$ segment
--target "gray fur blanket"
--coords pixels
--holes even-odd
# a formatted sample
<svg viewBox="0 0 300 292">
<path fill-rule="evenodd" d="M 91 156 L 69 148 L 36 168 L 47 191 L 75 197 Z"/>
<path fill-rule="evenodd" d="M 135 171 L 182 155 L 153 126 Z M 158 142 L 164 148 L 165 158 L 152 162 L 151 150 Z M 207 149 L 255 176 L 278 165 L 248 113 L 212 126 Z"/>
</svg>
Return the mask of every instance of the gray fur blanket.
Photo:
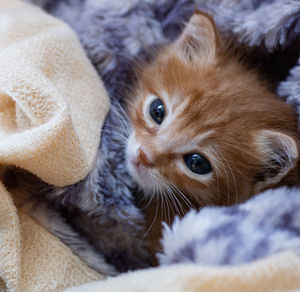
<svg viewBox="0 0 300 292">
<path fill-rule="evenodd" d="M 300 115 L 300 1 L 296 0 L 144 0 L 68 0 L 30 0 L 41 6 L 50 13 L 68 22 L 77 33 L 89 57 L 102 78 L 114 104 L 115 100 L 122 104 L 125 98 L 123 94 L 132 83 L 134 74 L 134 65 L 137 60 L 149 60 L 152 49 L 171 41 L 179 34 L 184 24 L 192 14 L 195 6 L 213 16 L 223 36 L 230 39 L 237 48 L 247 53 L 251 65 L 257 67 L 261 74 L 272 83 L 278 94 L 288 102 L 294 105 Z M 300 189 L 280 189 L 268 191 L 241 205 L 225 208 L 217 208 L 207 207 L 198 212 L 192 211 L 182 220 L 176 219 L 172 228 L 165 227 L 162 243 L 164 252 L 160 255 L 161 264 L 185 262 L 212 264 L 237 264 L 254 260 L 287 249 L 300 249 Z M 75 185 L 59 190 L 60 194 L 64 194 L 63 199 L 55 203 L 63 212 L 74 228 L 84 233 L 108 262 L 117 267 L 120 271 L 143 266 L 146 262 L 146 256 L 139 244 L 144 231 L 142 214 L 135 205 L 136 186 L 125 170 L 123 154 L 114 145 L 118 137 L 111 134 L 112 127 L 120 127 L 120 117 L 112 110 L 107 118 L 100 147 L 101 159 L 87 179 Z M 82 189 L 94 194 L 96 203 L 92 210 L 87 210 L 80 195 Z M 93 218 L 97 217 L 97 224 L 90 225 L 89 229 L 82 225 L 88 212 Z M 121 244 L 119 238 L 114 235 L 116 231 L 126 239 Z M 92 239 L 95 233 L 102 233 L 102 239 Z M 97 189 L 91 186 L 91 181 L 97 181 Z M 55 190 L 51 195 L 55 201 Z"/>
</svg>

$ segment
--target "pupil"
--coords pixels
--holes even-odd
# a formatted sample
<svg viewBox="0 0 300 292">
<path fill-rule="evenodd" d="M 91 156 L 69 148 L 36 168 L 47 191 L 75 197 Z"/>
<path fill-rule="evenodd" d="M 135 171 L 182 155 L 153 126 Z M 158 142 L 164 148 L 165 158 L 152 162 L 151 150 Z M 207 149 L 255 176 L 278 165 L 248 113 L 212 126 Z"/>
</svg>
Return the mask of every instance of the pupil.
<svg viewBox="0 0 300 292">
<path fill-rule="evenodd" d="M 200 158 L 196 155 L 193 155 L 192 158 L 192 162 L 191 166 L 192 164 L 192 169 L 194 170 L 198 169 L 196 168 L 199 167 L 201 163 L 201 159 L 198 159 Z"/>
<path fill-rule="evenodd" d="M 155 114 L 157 117 L 161 117 L 162 115 L 163 107 L 164 106 L 160 105 L 155 109 Z"/>
<path fill-rule="evenodd" d="M 165 113 L 164 106 L 161 100 L 159 99 L 157 99 L 153 101 L 150 106 L 150 115 L 154 121 L 158 124 L 161 124 L 164 118 Z"/>
<path fill-rule="evenodd" d="M 210 172 L 211 170 L 211 166 L 208 160 L 203 156 L 197 153 L 193 153 L 191 154 L 185 155 L 184 158 L 186 164 L 191 171 L 197 174 L 206 174 Z"/>
</svg>

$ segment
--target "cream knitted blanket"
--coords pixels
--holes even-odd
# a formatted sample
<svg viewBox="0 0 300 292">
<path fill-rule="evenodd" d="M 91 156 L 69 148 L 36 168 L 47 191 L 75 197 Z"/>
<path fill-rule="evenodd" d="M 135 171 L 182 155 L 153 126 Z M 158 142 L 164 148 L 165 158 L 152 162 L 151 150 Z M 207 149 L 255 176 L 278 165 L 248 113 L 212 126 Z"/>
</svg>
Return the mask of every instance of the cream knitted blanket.
<svg viewBox="0 0 300 292">
<path fill-rule="evenodd" d="M 60 186 L 76 182 L 85 176 L 92 166 L 99 142 L 101 126 L 109 106 L 108 99 L 102 84 L 85 55 L 76 37 L 67 25 L 47 15 L 38 9 L 14 0 L 0 0 L 0 157 L 1 165 L 15 165 L 28 170 L 49 183 Z M 125 274 L 118 277 L 85 284 L 84 283 L 103 279 L 103 277 L 90 269 L 65 246 L 22 211 L 17 209 L 11 196 L 0 182 L 0 290 L 19 291 L 61 291 L 68 288 L 72 291 L 200 291 L 295 291 L 300 288 L 300 258 L 298 254 L 290 252 L 279 254 L 267 259 L 236 267 L 209 267 L 193 265 L 182 265 L 157 268 Z M 70 287 L 83 285 L 75 288 Z"/>
<path fill-rule="evenodd" d="M 12 0 L 0 0 L 0 165 L 16 165 L 35 174 L 48 183 L 60 186 L 74 183 L 85 177 L 92 166 L 99 143 L 101 127 L 109 106 L 109 101 L 101 81 L 91 65 L 72 30 L 64 23 L 27 4 Z M 65 246 L 21 211 L 17 210 L 11 197 L 0 182 L 0 287 L 13 291 L 60 291 L 65 288 L 102 278 L 101 276 L 90 269 Z"/>
</svg>

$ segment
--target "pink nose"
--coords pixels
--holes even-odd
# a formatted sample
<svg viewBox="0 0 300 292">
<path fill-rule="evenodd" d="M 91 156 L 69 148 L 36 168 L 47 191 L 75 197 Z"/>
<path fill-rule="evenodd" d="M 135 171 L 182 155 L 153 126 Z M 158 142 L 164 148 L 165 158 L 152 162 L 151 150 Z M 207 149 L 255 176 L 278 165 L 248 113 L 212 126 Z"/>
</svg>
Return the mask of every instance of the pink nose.
<svg viewBox="0 0 300 292">
<path fill-rule="evenodd" d="M 137 159 L 139 163 L 146 167 L 151 168 L 155 166 L 155 164 L 151 161 L 149 159 L 145 153 L 141 148 L 139 148 L 138 153 Z"/>
</svg>

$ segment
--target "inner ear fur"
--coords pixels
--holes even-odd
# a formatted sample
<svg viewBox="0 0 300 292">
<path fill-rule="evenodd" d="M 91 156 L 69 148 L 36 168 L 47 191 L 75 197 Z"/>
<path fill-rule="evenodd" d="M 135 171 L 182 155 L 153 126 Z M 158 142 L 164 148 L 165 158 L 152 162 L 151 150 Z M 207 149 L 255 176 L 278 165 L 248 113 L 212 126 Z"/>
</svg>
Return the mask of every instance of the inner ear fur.
<svg viewBox="0 0 300 292">
<path fill-rule="evenodd" d="M 183 59 L 190 62 L 196 59 L 204 62 L 212 60 L 215 58 L 217 48 L 220 42 L 220 38 L 216 27 L 214 21 L 211 16 L 206 13 L 202 12 L 196 9 L 194 15 L 190 19 L 183 31 L 175 43 L 175 49 L 178 53 Z"/>
<path fill-rule="evenodd" d="M 255 192 L 258 192 L 266 188 L 278 183 L 297 165 L 299 156 L 297 140 L 292 137 L 287 135 L 280 132 L 268 130 L 261 130 L 256 133 L 255 138 L 256 145 L 258 149 L 262 167 L 261 171 L 258 175 L 258 181 L 255 186 Z"/>
</svg>

